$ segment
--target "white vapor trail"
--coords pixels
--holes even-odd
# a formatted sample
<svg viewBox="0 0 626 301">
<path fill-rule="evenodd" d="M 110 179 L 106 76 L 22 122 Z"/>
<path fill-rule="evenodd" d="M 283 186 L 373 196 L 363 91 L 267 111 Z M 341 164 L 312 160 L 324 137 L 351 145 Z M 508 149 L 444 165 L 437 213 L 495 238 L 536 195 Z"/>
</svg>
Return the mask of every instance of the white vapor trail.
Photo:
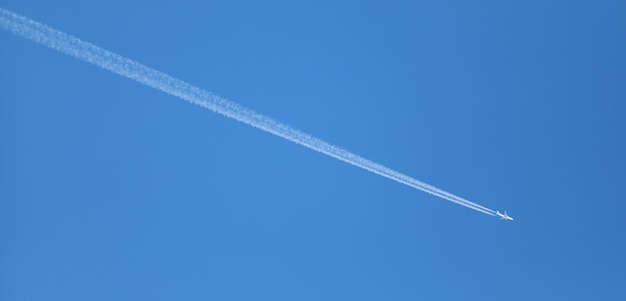
<svg viewBox="0 0 626 301">
<path fill-rule="evenodd" d="M 495 211 L 462 198 L 364 158 L 293 128 L 252 110 L 183 81 L 129 59 L 108 51 L 97 46 L 55 29 L 2 8 L 0 8 L 0 27 L 12 33 L 74 57 L 133 80 L 177 97 L 254 127 L 366 170 L 403 184 L 488 215 L 495 216 Z"/>
</svg>

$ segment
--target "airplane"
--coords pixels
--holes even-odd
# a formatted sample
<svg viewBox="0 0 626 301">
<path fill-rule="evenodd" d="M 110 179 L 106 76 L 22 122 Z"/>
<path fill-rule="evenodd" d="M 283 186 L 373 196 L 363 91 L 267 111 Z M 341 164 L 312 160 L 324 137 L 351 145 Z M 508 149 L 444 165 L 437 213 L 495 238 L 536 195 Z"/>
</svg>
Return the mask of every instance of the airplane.
<svg viewBox="0 0 626 301">
<path fill-rule="evenodd" d="M 500 217 L 500 219 L 509 220 L 513 220 L 513 218 L 507 215 L 506 211 L 503 213 L 498 212 L 500 211 L 496 211 L 496 215 Z"/>
</svg>

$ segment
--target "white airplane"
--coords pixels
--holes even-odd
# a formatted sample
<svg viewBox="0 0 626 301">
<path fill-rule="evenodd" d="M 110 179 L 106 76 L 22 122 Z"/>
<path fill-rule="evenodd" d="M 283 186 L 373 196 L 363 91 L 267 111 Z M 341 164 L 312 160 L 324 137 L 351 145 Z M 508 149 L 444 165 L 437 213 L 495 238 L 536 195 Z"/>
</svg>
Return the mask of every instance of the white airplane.
<svg viewBox="0 0 626 301">
<path fill-rule="evenodd" d="M 500 217 L 500 219 L 509 220 L 513 220 L 513 218 L 507 215 L 506 211 L 503 213 L 498 212 L 500 211 L 496 211 L 496 215 Z"/>
</svg>

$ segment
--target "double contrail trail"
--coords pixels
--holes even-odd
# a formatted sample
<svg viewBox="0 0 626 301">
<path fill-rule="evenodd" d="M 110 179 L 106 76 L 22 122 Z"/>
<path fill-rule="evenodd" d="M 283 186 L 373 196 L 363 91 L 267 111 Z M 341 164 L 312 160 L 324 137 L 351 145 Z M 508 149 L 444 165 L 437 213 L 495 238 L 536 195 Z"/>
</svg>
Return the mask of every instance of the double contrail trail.
<svg viewBox="0 0 626 301">
<path fill-rule="evenodd" d="M 236 120 L 342 161 L 411 187 L 418 189 L 433 195 L 491 216 L 496 216 L 496 212 L 490 209 L 430 185 L 364 158 L 293 128 L 243 106 L 139 63 L 111 52 L 73 36 L 60 31 L 2 8 L 0 8 L 0 27 L 12 33 L 74 57 L 156 89 L 190 102 Z"/>
</svg>

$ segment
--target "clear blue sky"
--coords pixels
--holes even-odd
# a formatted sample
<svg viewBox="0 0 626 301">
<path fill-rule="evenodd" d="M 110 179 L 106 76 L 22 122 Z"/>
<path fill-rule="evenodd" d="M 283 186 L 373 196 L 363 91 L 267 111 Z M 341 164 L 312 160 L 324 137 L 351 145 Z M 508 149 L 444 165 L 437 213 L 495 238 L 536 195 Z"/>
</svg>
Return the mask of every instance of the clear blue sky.
<svg viewBox="0 0 626 301">
<path fill-rule="evenodd" d="M 2 0 L 0 6 L 66 32 L 235 101 L 341 147 L 490 208 L 507 211 L 517 220 L 504 222 L 388 180 L 208 111 L 1 30 L 0 34 L 0 300 L 624 300 L 626 296 L 626 223 L 621 217 L 626 211 L 626 3 L 619 1 L 347 1 L 11 1 Z"/>
</svg>

